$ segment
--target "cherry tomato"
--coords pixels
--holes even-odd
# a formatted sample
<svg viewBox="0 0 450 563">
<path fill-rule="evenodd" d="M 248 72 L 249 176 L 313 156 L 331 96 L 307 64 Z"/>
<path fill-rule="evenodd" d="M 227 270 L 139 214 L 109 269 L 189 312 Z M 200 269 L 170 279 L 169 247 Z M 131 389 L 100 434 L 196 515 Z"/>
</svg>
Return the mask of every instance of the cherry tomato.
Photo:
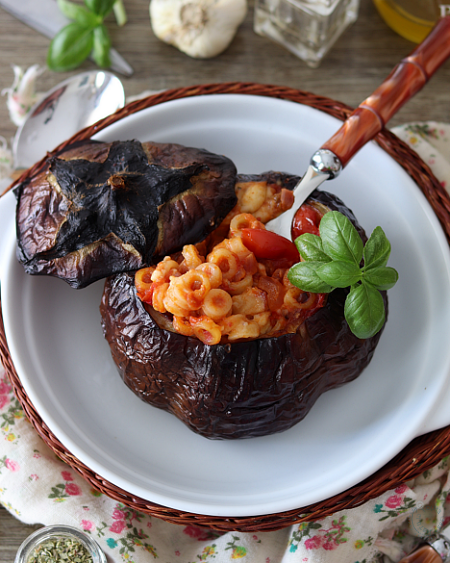
<svg viewBox="0 0 450 563">
<path fill-rule="evenodd" d="M 294 243 L 284 237 L 270 231 L 263 229 L 258 229 L 244 228 L 242 231 L 242 241 L 249 250 L 254 253 L 257 259 L 266 259 L 271 260 L 283 258 L 296 262 L 300 260 L 298 251 Z"/>
<path fill-rule="evenodd" d="M 292 237 L 294 241 L 299 236 L 303 234 L 308 233 L 319 235 L 319 226 L 322 215 L 314 208 L 307 204 L 303 204 L 295 213 L 292 226 Z"/>
</svg>

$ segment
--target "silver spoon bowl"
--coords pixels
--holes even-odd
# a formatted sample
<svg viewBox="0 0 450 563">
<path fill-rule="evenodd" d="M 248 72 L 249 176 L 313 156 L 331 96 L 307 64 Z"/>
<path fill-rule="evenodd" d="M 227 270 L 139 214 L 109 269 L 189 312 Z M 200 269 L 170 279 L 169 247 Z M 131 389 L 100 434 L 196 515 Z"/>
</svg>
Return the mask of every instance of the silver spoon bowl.
<svg viewBox="0 0 450 563">
<path fill-rule="evenodd" d="M 83 128 L 93 124 L 99 120 L 113 113 L 124 106 L 125 102 L 124 88 L 121 82 L 116 76 L 109 72 L 96 70 L 78 74 L 58 84 L 48 92 L 44 96 L 31 110 L 26 120 L 18 130 L 14 138 L 13 145 L 14 164 L 16 169 L 27 169 L 45 156 L 47 151 L 51 150 Z"/>
</svg>

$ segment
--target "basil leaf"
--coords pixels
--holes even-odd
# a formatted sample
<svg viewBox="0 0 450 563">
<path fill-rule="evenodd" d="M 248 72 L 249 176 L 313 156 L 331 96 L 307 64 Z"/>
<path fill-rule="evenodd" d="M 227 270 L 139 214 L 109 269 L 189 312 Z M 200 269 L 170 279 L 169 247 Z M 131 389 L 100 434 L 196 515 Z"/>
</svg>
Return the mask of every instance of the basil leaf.
<svg viewBox="0 0 450 563">
<path fill-rule="evenodd" d="M 386 266 L 390 255 L 391 249 L 390 243 L 381 227 L 376 227 L 369 238 L 363 250 L 364 264 L 364 270 Z"/>
<path fill-rule="evenodd" d="M 77 67 L 88 57 L 92 50 L 93 46 L 93 28 L 81 26 L 79 23 L 74 22 L 61 29 L 51 42 L 47 56 L 47 63 L 49 68 L 54 71 L 64 71 L 71 70 Z"/>
<path fill-rule="evenodd" d="M 374 336 L 382 327 L 385 321 L 385 312 L 383 299 L 379 291 L 369 284 L 363 283 L 353 287 L 352 288 L 346 299 L 344 309 L 344 316 L 351 330 L 358 338 L 365 339 Z"/>
<path fill-rule="evenodd" d="M 398 274 L 396 270 L 390 267 L 380 267 L 378 268 L 374 268 L 367 271 L 363 272 L 363 279 L 373 285 L 376 289 L 381 290 L 386 290 L 390 289 L 395 285 L 398 280 Z"/>
<path fill-rule="evenodd" d="M 94 27 L 101 23 L 101 19 L 96 15 L 84 7 L 78 4 L 76 4 L 67 0 L 57 0 L 59 8 L 64 15 L 68 18 L 72 20 L 76 20 L 80 24 L 85 27 Z"/>
<path fill-rule="evenodd" d="M 94 29 L 94 41 L 92 55 L 94 60 L 99 67 L 107 68 L 111 66 L 111 62 L 110 58 L 109 53 L 111 46 L 111 40 L 106 26 L 103 24 Z"/>
<path fill-rule="evenodd" d="M 338 261 L 334 261 L 324 264 L 317 268 L 316 272 L 320 279 L 331 286 L 339 288 L 345 288 L 356 284 L 361 278 L 361 270 L 357 265 L 346 262 Z"/>
<path fill-rule="evenodd" d="M 308 291 L 314 293 L 330 293 L 333 289 L 333 287 L 321 280 L 316 271 L 318 267 L 322 266 L 322 263 L 318 262 L 301 262 L 291 267 L 288 273 L 288 278 L 291 283 L 304 291 Z"/>
<path fill-rule="evenodd" d="M 319 230 L 323 245 L 323 249 L 332 259 L 356 264 L 358 267 L 361 261 L 363 253 L 363 242 L 356 229 L 348 218 L 342 214 L 336 211 L 332 211 L 325 214 L 322 218 L 319 226 Z"/>
<path fill-rule="evenodd" d="M 295 241 L 296 246 L 302 258 L 306 261 L 329 262 L 331 261 L 331 258 L 323 251 L 323 247 L 321 239 L 319 236 L 308 233 L 299 236 Z"/>
<path fill-rule="evenodd" d="M 339 212 L 331 210 L 322 217 L 319 228 L 320 236 L 305 234 L 297 238 L 295 242 L 303 261 L 293 266 L 288 273 L 288 279 L 294 285 L 305 291 L 316 293 L 329 293 L 336 288 L 351 287 L 344 306 L 344 314 L 351 331 L 359 338 L 364 339 L 374 336 L 382 327 L 385 321 L 385 311 L 383 298 L 380 291 L 392 288 L 398 280 L 398 274 L 395 269 L 386 266 L 392 248 L 382 229 L 378 227 L 374 230 L 365 247 L 356 229 L 348 218 Z M 360 266 L 363 257 L 365 266 Z"/>
<path fill-rule="evenodd" d="M 86 7 L 96 14 L 104 17 L 112 10 L 115 0 L 84 0 Z"/>
</svg>

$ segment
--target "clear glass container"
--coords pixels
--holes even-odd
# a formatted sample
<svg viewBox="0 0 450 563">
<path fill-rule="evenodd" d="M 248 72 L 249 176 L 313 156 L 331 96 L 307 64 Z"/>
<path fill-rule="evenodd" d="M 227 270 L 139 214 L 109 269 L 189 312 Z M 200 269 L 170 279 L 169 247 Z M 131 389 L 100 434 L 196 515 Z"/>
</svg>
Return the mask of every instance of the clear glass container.
<svg viewBox="0 0 450 563">
<path fill-rule="evenodd" d="M 22 543 L 17 552 L 14 563 L 28 563 L 37 552 L 41 546 L 51 540 L 60 540 L 71 539 L 82 544 L 87 552 L 92 558 L 92 563 L 108 563 L 104 553 L 93 539 L 86 534 L 73 527 L 62 525 L 53 525 L 41 528 L 32 534 Z M 67 563 L 72 560 L 67 559 Z"/>
<path fill-rule="evenodd" d="M 372 0 L 381 16 L 390 28 L 403 37 L 413 42 L 418 43 L 423 41 L 437 21 L 441 16 L 450 15 L 450 0 Z"/>
<path fill-rule="evenodd" d="M 267 37 L 286 48 L 314 68 L 318 67 L 326 54 L 347 27 L 357 19 L 359 8 L 359 0 L 255 0 L 254 19 L 254 31 L 260 35 Z"/>
</svg>

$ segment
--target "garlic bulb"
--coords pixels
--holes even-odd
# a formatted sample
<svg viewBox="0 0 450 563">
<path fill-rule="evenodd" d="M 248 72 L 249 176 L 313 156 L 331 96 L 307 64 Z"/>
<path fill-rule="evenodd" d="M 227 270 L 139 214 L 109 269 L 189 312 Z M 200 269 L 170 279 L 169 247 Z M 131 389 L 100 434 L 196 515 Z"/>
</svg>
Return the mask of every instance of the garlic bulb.
<svg viewBox="0 0 450 563">
<path fill-rule="evenodd" d="M 239 26 L 244 20 L 247 10 L 247 0 L 150 0 L 150 13 L 152 29 L 156 36 L 161 40 L 176 47 L 188 55 L 195 58 L 210 58 L 216 56 L 226 49 L 231 42 Z"/>
<path fill-rule="evenodd" d="M 42 93 L 36 93 L 35 88 L 36 79 L 45 71 L 45 68 L 34 65 L 30 67 L 25 71 L 17 65 L 13 65 L 14 79 L 12 86 L 1 91 L 1 95 L 7 95 L 7 105 L 10 117 L 15 125 L 20 126 L 25 120 L 30 110 L 39 100 L 42 96 Z"/>
</svg>

